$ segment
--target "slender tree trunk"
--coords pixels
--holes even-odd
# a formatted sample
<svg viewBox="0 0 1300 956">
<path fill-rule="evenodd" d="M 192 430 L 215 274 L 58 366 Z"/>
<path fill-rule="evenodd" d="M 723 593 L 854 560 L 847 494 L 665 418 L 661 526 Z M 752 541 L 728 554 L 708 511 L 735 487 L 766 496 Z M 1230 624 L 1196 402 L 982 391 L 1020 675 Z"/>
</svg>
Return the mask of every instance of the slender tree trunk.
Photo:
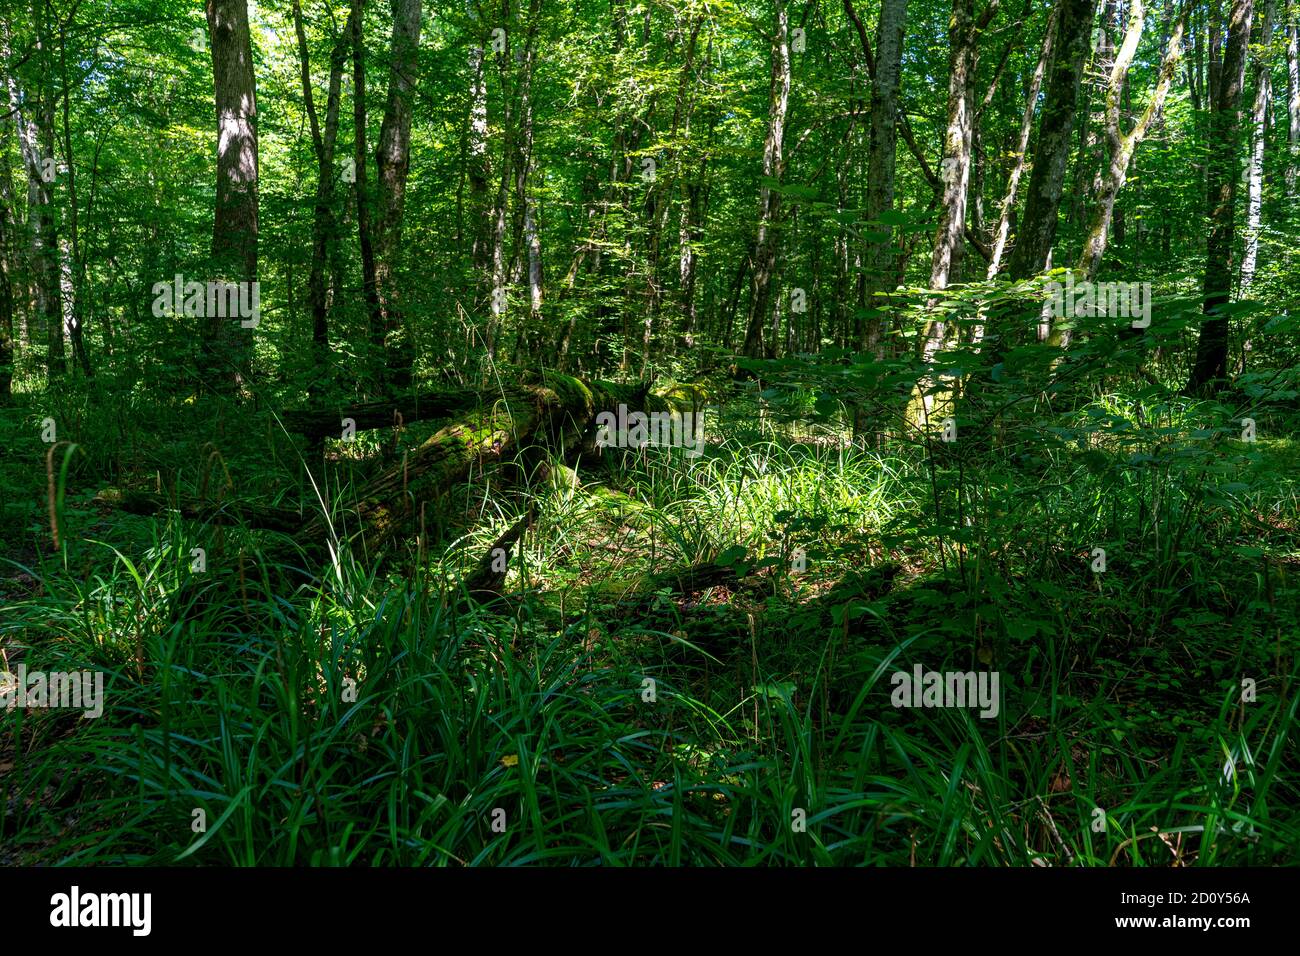
<svg viewBox="0 0 1300 956">
<path fill-rule="evenodd" d="M 529 23 L 526 40 L 518 56 L 520 113 L 515 174 L 517 208 L 520 212 L 519 226 L 522 249 L 516 252 L 516 259 L 527 261 L 522 270 L 526 272 L 528 295 L 528 318 L 522 325 L 520 340 L 523 344 L 522 354 L 535 355 L 542 340 L 543 277 L 540 232 L 537 219 L 536 182 L 538 165 L 534 153 L 535 128 L 534 123 L 533 78 L 536 61 L 535 39 L 538 27 L 541 0 L 530 0 Z"/>
<path fill-rule="evenodd" d="M 299 0 L 292 0 L 292 11 L 299 50 L 303 96 L 311 133 L 314 154 L 317 161 L 317 183 L 313 224 L 311 265 L 308 283 L 308 295 L 312 318 L 312 339 L 317 358 L 318 373 L 324 373 L 329 364 L 329 300 L 326 274 L 330 261 L 330 247 L 338 230 L 334 208 L 334 159 L 339 122 L 342 76 L 346 60 L 351 29 L 351 19 L 336 39 L 331 55 L 324 129 L 322 133 L 316 109 L 311 79 L 309 53 Z"/>
<path fill-rule="evenodd" d="M 967 200 L 971 169 L 973 126 L 973 85 L 978 63 L 978 38 L 980 31 L 974 20 L 973 0 L 953 0 L 948 36 L 950 52 L 947 121 L 941 170 L 941 191 L 939 225 L 932 252 L 929 288 L 936 290 L 944 290 L 951 280 L 957 279 L 964 245 Z M 921 345 L 921 356 L 925 364 L 931 364 L 947 337 L 947 322 L 937 315 L 927 322 Z M 937 306 L 937 299 L 931 299 L 930 308 Z"/>
<path fill-rule="evenodd" d="M 1104 255 L 1115 208 L 1116 197 L 1125 184 L 1133 155 L 1154 122 L 1160 115 L 1181 58 L 1187 6 L 1178 20 L 1165 52 L 1156 86 L 1143 114 L 1130 132 L 1121 131 L 1119 102 L 1124 79 L 1133 62 L 1145 26 L 1146 12 L 1143 0 L 1131 0 L 1129 21 L 1125 36 L 1114 60 L 1105 94 L 1105 130 L 1110 156 L 1107 173 L 1101 182 L 1079 266 L 1088 281 L 1095 279 Z"/>
<path fill-rule="evenodd" d="M 68 74 L 66 28 L 60 24 L 60 76 L 62 88 L 62 147 L 67 170 L 68 220 L 68 280 L 65 284 L 64 315 L 65 330 L 75 359 L 85 376 L 90 377 L 93 373 L 84 339 L 85 301 L 86 287 L 79 226 L 79 210 L 76 173 L 77 167 L 72 145 L 70 113 L 70 91 L 73 85 Z"/>
<path fill-rule="evenodd" d="M 992 279 L 999 273 L 1011 231 L 1011 223 L 1015 210 L 1019 186 L 1026 164 L 1030 137 L 1045 68 L 1052 54 L 1060 7 L 1053 7 L 1046 26 L 1041 52 L 1026 92 L 1025 108 L 1018 136 L 1013 165 L 1008 177 L 1006 193 L 1001 203 L 998 223 L 986 278 Z"/>
<path fill-rule="evenodd" d="M 1079 113 L 1086 119 L 1079 131 L 1079 150 L 1074 169 L 1073 187 L 1068 204 L 1068 219 L 1072 222 L 1080 221 L 1085 207 L 1091 203 L 1100 191 L 1105 168 L 1102 145 L 1105 125 L 1105 93 L 1100 98 L 1100 103 L 1096 105 L 1091 76 L 1107 77 L 1111 76 L 1115 55 L 1113 32 L 1119 7 L 1118 0 L 1104 0 L 1096 29 L 1096 42 L 1091 62 L 1085 69 L 1080 92 L 1083 101 Z"/>
<path fill-rule="evenodd" d="M 871 106 L 866 185 L 866 218 L 881 235 L 866 244 L 862 273 L 864 306 L 869 313 L 855 327 L 857 349 L 874 352 L 879 360 L 886 312 L 884 301 L 876 299 L 880 293 L 892 291 L 895 259 L 893 227 L 882 223 L 894 209 L 901 67 L 907 0 L 883 0 L 878 23 Z M 868 432 L 865 409 L 859 406 L 853 409 L 854 437 L 863 438 Z M 864 45 L 864 56 L 872 61 L 871 50 L 863 30 L 858 36 Z M 843 0 L 846 11 L 855 22 L 859 22 L 851 0 Z M 847 241 L 842 255 L 847 257 Z"/>
<path fill-rule="evenodd" d="M 375 154 L 377 187 L 374 228 L 375 276 L 384 341 L 384 381 L 394 389 L 401 390 L 409 387 L 412 379 L 415 351 L 412 337 L 404 322 L 398 285 L 405 196 L 409 169 L 413 90 L 418 77 L 422 0 L 391 0 L 392 32 L 387 102 Z"/>
<path fill-rule="evenodd" d="M 258 280 L 258 183 L 259 167 L 256 100 L 251 41 L 246 0 L 207 0 L 206 9 L 213 63 L 214 87 L 218 132 L 216 197 L 214 215 L 211 281 L 247 283 L 252 289 Z M 241 321 L 209 314 L 204 327 L 206 370 L 212 381 L 224 383 L 223 387 L 236 388 L 251 372 L 251 345 Z"/>
<path fill-rule="evenodd" d="M 497 178 L 497 187 L 490 214 L 490 316 L 485 339 L 486 352 L 490 361 L 497 358 L 498 336 L 506 320 L 508 307 L 508 270 L 506 244 L 510 199 L 510 185 L 517 159 L 515 101 L 510 88 L 510 56 L 509 45 L 512 41 L 507 34 L 506 45 L 497 52 L 497 72 L 503 96 L 501 158 Z M 508 19 L 508 5 L 503 16 Z"/>
<path fill-rule="evenodd" d="M 771 54 L 771 77 L 769 101 L 769 117 L 763 157 L 763 179 L 760 188 L 759 217 L 754 250 L 754 270 L 749 318 L 742 352 L 748 357 L 774 356 L 777 344 L 773 341 L 764 342 L 764 324 L 771 309 L 771 287 L 778 254 L 781 195 L 771 184 L 780 182 L 784 171 L 784 139 L 791 83 L 791 70 L 788 14 L 784 0 L 775 0 L 775 26 Z"/>
<path fill-rule="evenodd" d="M 867 244 L 864 259 L 865 275 L 864 304 L 872 313 L 862 325 L 857 346 L 862 349 L 878 350 L 882 341 L 884 310 L 876 298 L 881 292 L 892 292 L 896 240 L 892 226 L 876 225 L 893 212 L 894 206 L 899 100 L 903 43 L 907 0 L 884 0 L 880 11 L 872 100 L 867 179 L 866 215 L 873 229 L 882 232 L 880 238 Z"/>
<path fill-rule="evenodd" d="M 372 218 L 372 199 L 369 188 L 367 166 L 368 162 L 365 51 L 363 42 L 364 0 L 351 0 L 350 14 L 353 68 L 353 94 L 354 148 L 353 163 L 354 193 L 361 264 L 363 297 L 367 311 L 371 367 L 381 369 L 384 364 L 384 319 L 378 292 Z M 384 377 L 381 373 L 378 377 L 382 384 Z"/>
<path fill-rule="evenodd" d="M 1234 215 L 1238 175 L 1238 143 L 1241 121 L 1240 113 L 1254 0 L 1233 0 L 1227 24 L 1227 36 L 1221 65 L 1215 72 L 1218 83 L 1213 92 L 1207 197 L 1209 224 L 1203 292 L 1203 315 L 1196 356 L 1186 389 L 1191 394 L 1210 392 L 1219 389 L 1226 375 L 1229 318 L 1220 312 L 1230 302 L 1234 232 Z"/>
<path fill-rule="evenodd" d="M 43 80 L 36 85 L 40 95 L 26 100 L 11 68 L 8 72 L 8 86 L 24 169 L 27 177 L 28 271 L 35 303 L 36 334 L 45 333 L 47 344 L 47 376 L 52 380 L 66 374 L 57 235 L 53 205 L 53 186 L 57 173 L 53 151 L 52 97 L 46 96 L 46 84 Z M 4 36 L 6 63 L 12 61 L 10 31 L 6 22 Z M 38 61 L 46 73 L 46 44 L 37 49 Z"/>
<path fill-rule="evenodd" d="M 13 259 L 16 249 L 12 178 L 9 163 L 12 140 L 9 123 L 0 122 L 0 405 L 7 404 L 11 397 L 15 358 L 13 317 L 14 305 L 12 278 L 14 274 Z M 10 107 L 8 83 L 0 83 L 0 112 L 8 113 Z"/>
<path fill-rule="evenodd" d="M 1258 33 L 1258 52 L 1254 65 L 1255 96 L 1252 107 L 1250 133 L 1250 157 L 1247 174 L 1248 187 L 1246 224 L 1240 283 L 1240 295 L 1246 298 L 1253 283 L 1257 267 L 1262 220 L 1265 153 L 1269 112 L 1272 96 L 1271 73 L 1271 50 L 1275 9 L 1274 0 L 1263 0 Z"/>
<path fill-rule="evenodd" d="M 1287 108 L 1288 118 L 1288 129 L 1287 133 L 1288 155 L 1285 171 L 1286 198 L 1293 199 L 1297 196 L 1297 182 L 1300 171 L 1300 20 L 1297 16 L 1296 0 L 1286 0 L 1285 14 L 1286 18 Z"/>
<path fill-rule="evenodd" d="M 491 166 L 487 157 L 487 82 L 484 73 L 484 30 L 478 16 L 478 5 L 472 0 L 465 0 L 465 11 L 478 31 L 469 44 L 469 113 L 468 136 L 469 217 L 473 237 L 471 255 L 474 271 L 474 285 L 483 287 L 487 285 L 487 250 L 489 243 L 487 236 L 487 182 L 491 177 Z"/>
<path fill-rule="evenodd" d="M 1007 263 L 1007 274 L 1015 281 L 1037 274 L 1044 268 L 1055 237 L 1081 76 L 1090 43 L 1090 32 L 1095 10 L 1095 0 L 1060 0 L 1056 38 L 1025 207 L 1016 241 Z"/>
</svg>

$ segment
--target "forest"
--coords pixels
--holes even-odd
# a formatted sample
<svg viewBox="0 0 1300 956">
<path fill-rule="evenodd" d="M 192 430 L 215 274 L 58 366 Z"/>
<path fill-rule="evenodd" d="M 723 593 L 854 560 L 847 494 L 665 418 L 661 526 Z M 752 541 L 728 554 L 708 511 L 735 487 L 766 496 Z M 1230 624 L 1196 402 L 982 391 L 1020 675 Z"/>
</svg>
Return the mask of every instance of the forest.
<svg viewBox="0 0 1300 956">
<path fill-rule="evenodd" d="M 1300 863 L 1300 0 L 163 0 L 0 0 L 0 865 L 8 867 L 824 866 L 1081 868 L 1279 867 Z"/>
</svg>

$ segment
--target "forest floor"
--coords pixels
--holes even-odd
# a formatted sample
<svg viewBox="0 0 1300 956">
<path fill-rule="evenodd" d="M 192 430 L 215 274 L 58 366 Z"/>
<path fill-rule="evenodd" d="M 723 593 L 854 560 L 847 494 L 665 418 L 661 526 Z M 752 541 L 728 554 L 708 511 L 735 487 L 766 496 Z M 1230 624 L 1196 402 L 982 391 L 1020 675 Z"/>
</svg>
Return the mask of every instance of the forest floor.
<svg viewBox="0 0 1300 956">
<path fill-rule="evenodd" d="M 837 424 L 811 425 L 742 389 L 710 422 L 702 456 L 671 449 L 615 450 L 511 487 L 492 469 L 448 491 L 423 528 L 381 561 L 344 549 L 316 567 L 273 532 L 117 512 L 95 496 L 108 485 L 292 506 L 342 522 L 350 489 L 438 426 L 409 427 L 394 449 L 386 432 L 327 449 L 326 466 L 307 469 L 301 448 L 261 424 L 215 426 L 196 405 L 106 402 L 89 392 L 24 397 L 0 422 L 0 670 L 105 673 L 103 716 L 26 706 L 0 715 L 0 863 L 393 864 L 635 863 L 639 864 L 1190 865 L 1296 863 L 1300 836 L 1297 652 L 1300 645 L 1300 424 L 1293 410 L 1261 419 L 1256 442 L 1237 441 L 1212 403 L 1144 403 L 1104 394 L 1068 412 L 1038 413 L 1034 446 L 862 449 Z M 895 677 L 916 669 L 999 675 L 995 714 L 973 706 L 896 706 Z M 499 535 L 532 511 L 495 603 L 468 602 L 459 584 Z M 46 415 L 62 424 L 57 448 L 40 440 Z"/>
</svg>

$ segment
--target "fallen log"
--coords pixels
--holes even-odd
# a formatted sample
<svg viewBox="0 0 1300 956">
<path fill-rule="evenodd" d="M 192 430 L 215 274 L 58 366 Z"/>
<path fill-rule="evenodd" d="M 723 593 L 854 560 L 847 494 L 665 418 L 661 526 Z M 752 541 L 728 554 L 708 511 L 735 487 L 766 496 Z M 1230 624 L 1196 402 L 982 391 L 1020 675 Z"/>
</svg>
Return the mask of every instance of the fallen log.
<svg viewBox="0 0 1300 956">
<path fill-rule="evenodd" d="M 450 417 L 475 407 L 479 404 L 479 395 L 471 389 L 425 390 L 411 396 L 338 406 L 331 410 L 292 410 L 281 413 L 280 418 L 286 430 L 314 441 L 327 437 L 342 437 L 344 420 L 351 420 L 357 432 L 396 425 Z"/>
<path fill-rule="evenodd" d="M 194 499 L 173 501 L 163 495 L 127 489 L 107 488 L 96 494 L 95 501 L 135 515 L 151 516 L 172 510 L 187 519 L 206 523 L 228 525 L 246 525 L 293 535 L 301 530 L 308 519 L 296 510 L 255 504 L 240 500 L 217 502 L 200 501 Z"/>
<path fill-rule="evenodd" d="M 290 534 L 298 547 L 309 554 L 324 555 L 346 542 L 360 547 L 365 554 L 376 555 L 419 518 L 423 505 L 435 504 L 440 495 L 494 464 L 520 463 L 524 471 L 536 471 L 548 452 L 570 462 L 595 451 L 596 417 L 601 411 L 617 414 L 620 405 L 631 411 L 672 411 L 680 406 L 677 400 L 650 395 L 648 384 L 628 385 L 581 379 L 556 373 L 522 376 L 521 381 L 488 395 L 444 393 L 441 405 L 431 401 L 421 405 L 419 414 L 433 417 L 432 409 L 449 410 L 474 395 L 473 405 L 456 412 L 454 420 L 360 488 L 328 515 L 317 510 L 305 519 L 294 510 L 235 503 L 213 504 L 197 501 L 172 502 L 158 495 L 112 489 L 100 496 L 103 501 L 140 515 L 171 510 L 187 518 L 229 523 L 241 522 Z M 358 424 L 376 422 L 384 407 L 391 415 L 392 404 L 373 403 L 354 417 Z M 319 429 L 327 417 L 314 413 L 295 420 L 295 427 Z M 331 431 L 336 425 L 332 412 L 328 415 Z"/>
<path fill-rule="evenodd" d="M 527 528 L 532 525 L 534 518 L 534 509 L 530 506 L 526 514 L 495 540 L 490 548 L 480 559 L 476 567 L 464 580 L 463 584 L 471 604 L 489 603 L 503 597 L 502 589 L 508 573 L 509 563 L 515 546 Z"/>
<path fill-rule="evenodd" d="M 308 522 L 295 538 L 304 549 L 315 550 L 347 540 L 361 545 L 365 553 L 376 554 L 420 514 L 420 505 L 435 500 L 441 493 L 465 480 L 472 472 L 496 463 L 512 461 L 521 452 L 537 444 L 566 457 L 577 456 L 591 441 L 595 416 L 602 411 L 615 411 L 620 404 L 636 409 L 646 400 L 648 387 L 585 380 L 550 372 L 534 380 L 507 387 L 483 405 L 459 416 L 456 421 L 436 433 L 398 463 L 359 489 L 350 510 L 358 519 L 357 530 L 337 534 L 330 518 L 320 515 Z"/>
</svg>

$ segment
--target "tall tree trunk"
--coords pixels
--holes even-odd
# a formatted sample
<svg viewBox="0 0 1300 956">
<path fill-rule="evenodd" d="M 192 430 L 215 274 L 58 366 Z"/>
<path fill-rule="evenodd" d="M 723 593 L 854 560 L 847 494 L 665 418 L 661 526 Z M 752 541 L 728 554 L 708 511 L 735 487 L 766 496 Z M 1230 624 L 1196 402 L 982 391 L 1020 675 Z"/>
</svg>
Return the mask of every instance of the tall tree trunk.
<svg viewBox="0 0 1300 956">
<path fill-rule="evenodd" d="M 894 209 L 895 182 L 901 67 L 907 0 L 883 0 L 879 17 L 874 62 L 866 184 L 866 217 L 873 232 L 882 234 L 867 243 L 863 263 L 863 304 L 867 313 L 855 326 L 856 347 L 863 351 L 873 351 L 880 358 L 886 302 L 877 300 L 878 294 L 892 291 L 894 274 L 895 242 L 892 225 L 882 223 Z M 854 437 L 864 437 L 868 430 L 865 409 L 858 405 L 853 412 Z M 868 63 L 873 59 L 864 30 L 859 30 L 859 37 Z M 851 0 L 843 0 L 846 12 L 855 23 L 860 25 Z"/>
<path fill-rule="evenodd" d="M 862 324 L 857 346 L 864 350 L 879 350 L 883 335 L 884 303 L 876 300 L 878 294 L 893 291 L 894 264 L 896 239 L 891 226 L 879 224 L 894 210 L 895 179 L 901 67 L 907 0 L 883 0 L 879 19 L 871 111 L 866 194 L 866 215 L 872 230 L 881 232 L 880 237 L 867 244 L 863 263 L 865 270 L 864 304 L 871 313 Z"/>
<path fill-rule="evenodd" d="M 387 102 L 375 154 L 377 183 L 376 212 L 374 225 L 375 277 L 383 331 L 385 360 L 383 379 L 394 389 L 401 390 L 410 386 L 415 353 L 413 340 L 404 322 L 398 286 L 404 206 L 410 159 L 410 141 L 413 91 L 418 73 L 421 0 L 391 0 L 392 32 Z"/>
<path fill-rule="evenodd" d="M 663 175 L 657 175 L 649 186 L 647 200 L 645 255 L 646 286 L 642 335 L 642 354 L 641 377 L 646 378 L 656 322 L 661 308 L 662 286 L 659 273 L 663 240 L 671 206 L 670 198 L 678 181 L 683 179 L 680 143 L 688 143 L 690 139 L 690 123 L 694 97 L 695 63 L 698 36 L 704 22 L 704 17 L 694 17 L 686 43 L 669 134 L 671 146 L 665 153 Z"/>
<path fill-rule="evenodd" d="M 9 123 L 0 122 L 0 405 L 6 404 L 11 396 L 15 360 L 13 319 L 14 305 L 12 278 L 14 274 L 13 259 L 16 249 L 12 178 L 9 163 L 12 140 Z M 10 100 L 7 82 L 0 82 L 0 112 L 9 113 Z"/>
<path fill-rule="evenodd" d="M 522 347 L 515 350 L 522 355 L 535 355 L 542 340 L 543 281 L 540 237 L 535 196 L 537 165 L 534 149 L 535 132 L 534 121 L 533 78 L 536 61 L 535 39 L 538 27 L 541 0 L 531 0 L 525 42 L 516 54 L 519 90 L 519 129 L 516 146 L 515 173 L 515 201 L 517 213 L 517 232 L 515 258 L 520 278 L 526 278 L 528 293 L 528 319 L 520 325 L 519 341 Z"/>
<path fill-rule="evenodd" d="M 1120 100 L 1123 84 L 1134 59 L 1145 26 L 1146 14 L 1144 0 L 1131 0 L 1129 21 L 1125 36 L 1114 60 L 1105 94 L 1105 132 L 1110 157 L 1106 175 L 1101 182 L 1079 266 L 1088 281 L 1095 279 L 1105 252 L 1118 194 L 1125 184 L 1134 152 L 1161 113 L 1181 57 L 1188 4 L 1184 7 L 1165 52 L 1156 86 L 1143 114 L 1129 133 L 1122 132 L 1120 121 Z"/>
<path fill-rule="evenodd" d="M 1070 193 L 1068 220 L 1073 223 L 1081 220 L 1084 208 L 1097 196 L 1101 188 L 1105 165 L 1102 146 L 1105 124 L 1105 91 L 1096 106 L 1091 76 L 1109 77 L 1113 71 L 1115 52 L 1113 32 L 1119 7 L 1118 0 L 1104 0 L 1097 25 L 1096 42 L 1090 64 L 1085 67 L 1080 93 L 1083 99 L 1079 112 L 1086 120 L 1080 129 L 1078 154 L 1074 169 L 1074 186 Z"/>
<path fill-rule="evenodd" d="M 1287 107 L 1288 121 L 1287 141 L 1288 153 L 1285 174 L 1286 197 L 1293 200 L 1297 194 L 1297 182 L 1300 171 L 1300 20 L 1297 16 L 1296 0 L 1286 0 L 1285 14 L 1286 18 Z"/>
<path fill-rule="evenodd" d="M 1053 8 L 1046 25 L 1041 52 L 1026 91 L 1025 108 L 1018 136 L 1012 169 L 1008 176 L 1007 189 L 1001 204 L 998 223 L 987 272 L 987 278 L 993 279 L 1000 271 L 1011 230 L 1011 221 L 1015 210 L 1020 181 L 1026 166 L 1027 153 L 1044 72 L 1052 54 L 1060 7 Z"/>
<path fill-rule="evenodd" d="M 84 339 L 85 302 L 86 288 L 84 262 L 81 248 L 76 170 L 77 166 L 72 146 L 70 112 L 70 92 L 73 85 L 68 74 L 66 25 L 60 23 L 60 75 L 62 90 L 62 143 L 64 158 L 67 167 L 69 280 L 65 285 L 64 325 L 76 361 L 87 378 L 93 374 Z"/>
<path fill-rule="evenodd" d="M 58 243 L 53 204 L 53 186 L 57 172 L 53 150 L 53 98 L 44 78 L 36 83 L 37 97 L 26 98 L 12 69 L 11 35 L 7 21 L 4 30 L 4 57 L 8 65 L 8 86 L 24 169 L 27 177 L 28 270 L 35 302 L 35 322 L 37 334 L 44 331 L 47 343 L 47 375 L 52 380 L 66 373 Z M 48 43 L 43 41 L 43 30 L 38 30 L 38 63 L 43 75 L 48 75 Z"/>
<path fill-rule="evenodd" d="M 1037 274 L 1045 267 L 1055 236 L 1083 66 L 1087 56 L 1096 0 L 1059 0 L 1057 32 L 1025 207 L 1016 241 L 1007 263 L 1007 275 L 1015 281 Z"/>
<path fill-rule="evenodd" d="M 211 281 L 247 283 L 251 289 L 257 281 L 258 259 L 258 185 L 259 165 L 255 82 L 246 0 L 206 0 L 206 10 L 212 56 L 218 135 L 216 196 L 214 216 Z M 204 326 L 205 370 L 212 383 L 227 388 L 237 388 L 251 371 L 251 346 L 241 322 L 209 314 Z"/>
<path fill-rule="evenodd" d="M 1230 301 L 1235 202 L 1238 178 L 1240 113 L 1254 0 L 1233 0 L 1227 24 L 1227 36 L 1221 65 L 1215 72 L 1219 81 L 1212 100 L 1207 178 L 1207 201 L 1209 223 L 1203 291 L 1203 315 L 1196 356 L 1186 389 L 1191 394 L 1210 392 L 1220 388 L 1226 375 L 1229 318 L 1219 313 Z"/>
<path fill-rule="evenodd" d="M 308 286 L 309 303 L 312 314 L 312 339 L 317 361 L 317 373 L 329 377 L 327 370 L 330 364 L 329 335 L 329 300 L 326 274 L 330 261 L 330 247 L 337 232 L 334 204 L 334 158 L 339 124 L 342 75 L 346 60 L 351 29 L 351 15 L 342 32 L 336 37 L 330 61 L 324 131 L 320 127 L 311 81 L 309 52 L 299 0 L 292 0 L 292 11 L 299 50 L 302 88 L 317 166 L 317 178 L 312 237 L 312 255 Z"/>
<path fill-rule="evenodd" d="M 764 146 L 762 178 L 760 189 L 759 215 L 754 251 L 752 294 L 746 334 L 742 351 L 748 357 L 775 356 L 776 341 L 764 342 L 764 324 L 771 307 L 771 287 L 778 254 L 781 195 L 772 185 L 781 181 L 784 169 L 784 139 L 791 83 L 791 67 L 789 43 L 789 19 L 784 0 L 775 0 L 775 25 L 771 53 L 771 73 L 768 126 Z"/>
<path fill-rule="evenodd" d="M 367 119 L 363 0 L 350 0 L 351 43 L 353 64 L 353 117 L 354 129 L 353 182 L 362 277 L 362 288 L 368 321 L 370 364 L 382 373 L 377 376 L 383 382 L 384 350 L 384 322 L 377 286 L 371 194 L 368 179 Z"/>
<path fill-rule="evenodd" d="M 1256 273 L 1262 222 L 1265 151 L 1267 141 L 1269 110 L 1272 96 L 1271 73 L 1271 50 L 1275 9 L 1274 0 L 1263 0 L 1258 36 L 1258 51 L 1254 65 L 1255 94 L 1251 114 L 1250 139 L 1250 156 L 1247 174 L 1248 191 L 1246 225 L 1240 283 L 1240 296 L 1247 297 Z"/>
<path fill-rule="evenodd" d="M 501 159 L 498 165 L 497 186 L 490 213 L 489 267 L 490 273 L 490 314 L 485 337 L 485 346 L 489 360 L 497 359 L 498 337 L 507 317 L 509 301 L 508 292 L 508 269 L 506 244 L 510 199 L 510 184 L 517 160 L 515 100 L 511 88 L 509 45 L 513 42 L 508 32 L 504 45 L 497 50 L 497 69 L 504 107 L 501 120 L 502 132 Z M 509 22 L 509 5 L 507 0 L 503 7 L 502 22 Z"/>
<path fill-rule="evenodd" d="M 475 289 L 488 285 L 487 274 L 489 242 L 488 221 L 488 184 L 491 173 L 487 149 L 488 127 L 488 114 L 486 80 L 484 72 L 485 55 L 483 30 L 475 0 L 466 0 L 467 13 L 478 32 L 471 40 L 469 51 L 470 99 L 468 126 L 467 172 L 470 186 L 470 204 L 469 213 L 473 238 L 471 260 L 473 267 Z"/>
<path fill-rule="evenodd" d="M 929 285 L 932 290 L 944 290 L 958 275 L 964 244 L 968 190 L 971 172 L 973 125 L 973 87 L 978 63 L 978 36 L 996 7 L 997 0 L 991 0 L 982 23 L 977 26 L 973 11 L 973 0 L 953 0 L 948 35 L 950 53 L 947 118 L 941 173 L 942 182 L 939 223 L 932 253 Z M 947 322 L 937 316 L 927 321 L 921 344 L 922 361 L 930 365 L 947 337 Z M 931 299 L 930 308 L 937 306 L 937 300 Z"/>
</svg>

